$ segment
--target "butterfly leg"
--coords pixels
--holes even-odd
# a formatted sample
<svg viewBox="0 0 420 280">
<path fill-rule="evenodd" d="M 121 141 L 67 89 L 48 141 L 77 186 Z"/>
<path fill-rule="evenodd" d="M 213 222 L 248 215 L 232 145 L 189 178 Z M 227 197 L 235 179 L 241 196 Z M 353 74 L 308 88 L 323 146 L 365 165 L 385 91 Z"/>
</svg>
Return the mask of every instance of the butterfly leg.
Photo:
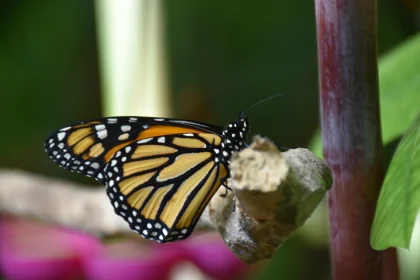
<svg viewBox="0 0 420 280">
<path fill-rule="evenodd" d="M 225 197 L 226 197 L 228 193 L 228 191 L 232 191 L 232 190 L 229 186 L 228 188 L 227 181 L 227 177 L 221 179 L 221 184 L 225 189 L 226 192 L 222 195 L 220 196 Z"/>
<path fill-rule="evenodd" d="M 227 183 L 227 177 L 223 178 L 222 177 L 221 182 L 222 186 L 224 187 L 226 191 L 225 194 L 221 195 L 222 197 L 226 197 L 228 193 L 228 191 L 232 191 L 232 189 L 231 188 L 227 186 L 226 181 Z M 232 212 L 236 212 L 236 198 L 234 197 L 233 196 Z"/>
</svg>

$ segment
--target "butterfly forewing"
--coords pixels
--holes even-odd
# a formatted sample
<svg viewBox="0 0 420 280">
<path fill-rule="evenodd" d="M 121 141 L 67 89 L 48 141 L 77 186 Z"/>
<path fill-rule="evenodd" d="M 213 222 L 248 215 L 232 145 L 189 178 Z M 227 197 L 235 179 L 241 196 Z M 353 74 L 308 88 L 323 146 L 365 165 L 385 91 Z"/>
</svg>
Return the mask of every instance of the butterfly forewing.
<svg viewBox="0 0 420 280">
<path fill-rule="evenodd" d="M 190 234 L 205 206 L 221 184 L 221 178 L 227 177 L 227 170 L 225 166 L 216 164 L 215 157 L 212 152 L 214 144 L 221 141 L 220 137 L 206 133 L 195 134 L 191 133 L 186 133 L 148 138 L 137 141 L 125 147 L 114 155 L 105 169 L 105 175 L 107 179 L 107 192 L 113 204 L 116 213 L 124 218 L 129 224 L 131 228 L 145 237 L 162 242 L 184 239 Z"/>
<path fill-rule="evenodd" d="M 199 123 L 194 127 L 187 121 L 172 119 L 162 119 L 131 117 L 119 117 L 94 120 L 88 122 L 78 123 L 61 129 L 52 134 L 45 142 L 45 148 L 48 154 L 57 164 L 66 169 L 92 177 L 105 184 L 103 169 L 113 155 L 127 145 L 133 142 L 151 137 L 180 133 L 202 132 L 206 129 L 220 130 L 220 128 Z"/>
</svg>

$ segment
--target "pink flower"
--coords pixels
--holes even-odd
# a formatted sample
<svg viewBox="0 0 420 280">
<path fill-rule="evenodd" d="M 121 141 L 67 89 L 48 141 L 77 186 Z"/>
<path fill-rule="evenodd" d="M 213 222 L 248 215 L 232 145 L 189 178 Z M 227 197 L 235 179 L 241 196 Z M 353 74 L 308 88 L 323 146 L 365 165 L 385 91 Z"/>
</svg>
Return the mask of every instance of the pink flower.
<svg viewBox="0 0 420 280">
<path fill-rule="evenodd" d="M 214 233 L 193 237 L 185 242 L 185 253 L 190 260 L 205 273 L 218 279 L 239 279 L 244 276 L 244 275 L 248 269 L 247 265 L 241 261 L 228 249 L 219 235 Z"/>
<path fill-rule="evenodd" d="M 101 253 L 85 259 L 85 263 L 86 275 L 88 279 L 109 280 L 113 279 L 128 280 L 134 280 L 151 279 L 162 280 L 169 279 L 170 271 L 174 265 L 183 259 L 182 254 L 180 254 L 180 247 L 176 244 L 169 244 L 161 245 L 154 242 L 141 242 L 131 239 L 125 239 L 113 244 L 105 245 Z"/>
<path fill-rule="evenodd" d="M 173 267 L 191 262 L 204 273 L 216 279 L 239 279 L 248 270 L 247 266 L 232 254 L 217 234 L 194 235 L 185 241 L 166 244 L 160 244 L 137 237 L 128 237 L 113 243 L 103 245 L 97 238 L 77 231 L 43 225 L 34 222 L 9 218 L 0 218 L 0 271 L 8 279 L 14 280 L 37 279 L 43 280 L 64 279 L 94 279 L 109 280 L 113 279 L 126 280 L 162 280 L 171 279 L 171 273 L 179 272 Z"/>
<path fill-rule="evenodd" d="M 41 280 L 56 279 L 74 279 L 84 275 L 82 261 L 83 257 L 96 253 L 101 246 L 96 239 L 86 234 L 65 229 L 52 228 L 28 221 L 13 219 L 2 219 L 0 233 L 0 269 L 6 278 L 14 280 L 27 279 Z"/>
</svg>

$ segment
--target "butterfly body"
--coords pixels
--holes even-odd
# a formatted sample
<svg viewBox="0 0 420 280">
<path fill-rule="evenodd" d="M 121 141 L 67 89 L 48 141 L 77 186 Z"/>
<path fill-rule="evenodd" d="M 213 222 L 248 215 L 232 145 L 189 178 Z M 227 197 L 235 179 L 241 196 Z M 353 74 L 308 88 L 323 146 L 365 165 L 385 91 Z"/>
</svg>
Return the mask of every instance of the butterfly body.
<svg viewBox="0 0 420 280">
<path fill-rule="evenodd" d="M 139 117 L 115 117 L 94 120 L 65 127 L 53 133 L 45 142 L 46 151 L 55 162 L 62 167 L 94 178 L 106 186 L 106 191 L 117 214 L 124 218 L 132 229 L 144 237 L 163 243 L 185 239 L 190 235 L 205 207 L 222 183 L 229 175 L 228 165 L 233 152 L 243 149 L 249 128 L 248 119 L 241 117 L 224 128 L 199 122 L 175 119 Z"/>
</svg>

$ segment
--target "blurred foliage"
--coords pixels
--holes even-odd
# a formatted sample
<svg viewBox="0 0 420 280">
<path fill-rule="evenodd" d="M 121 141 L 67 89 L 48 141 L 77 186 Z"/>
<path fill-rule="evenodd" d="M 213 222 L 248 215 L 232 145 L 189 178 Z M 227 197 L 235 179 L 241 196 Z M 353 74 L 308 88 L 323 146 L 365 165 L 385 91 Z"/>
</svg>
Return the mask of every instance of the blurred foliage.
<svg viewBox="0 0 420 280">
<path fill-rule="evenodd" d="M 296 280 L 301 279 L 322 280 L 329 279 L 330 271 L 328 252 L 325 247 L 324 249 L 311 247 L 311 246 L 303 240 L 297 237 L 293 237 L 288 240 L 285 243 L 275 254 L 274 258 L 275 266 L 272 261 L 255 279 L 262 280 L 272 280 L 279 279 Z"/>
<path fill-rule="evenodd" d="M 318 125 L 317 81 L 315 15 L 313 1 L 270 1 L 260 5 L 244 1 L 205 1 L 181 0 L 177 1 L 165 1 L 167 48 L 173 107 L 176 117 L 200 120 L 222 125 L 236 118 L 238 113 L 246 106 L 263 97 L 281 93 L 287 97 L 256 107 L 248 112 L 253 126 L 252 132 L 267 135 L 280 145 L 290 147 L 306 146 Z M 1 104 L 0 117 L 3 121 L 2 136 L 0 141 L 1 167 L 18 168 L 83 181 L 84 177 L 65 172 L 48 159 L 43 150 L 43 142 L 48 133 L 66 124 L 100 116 L 100 95 L 94 9 L 93 2 L 80 0 L 68 1 L 43 0 L 39 1 L 9 1 L 2 1 L 0 32 L 0 80 Z M 264 275 L 264 279 L 270 279 L 277 275 L 283 275 L 285 279 L 307 279 L 310 272 L 318 271 L 319 277 L 310 279 L 326 279 L 328 272 L 328 248 L 315 249 L 298 239 L 290 239 L 278 253 Z M 379 53 L 385 52 L 416 31 L 414 15 L 400 1 L 392 0 L 379 1 Z"/>
<path fill-rule="evenodd" d="M 99 88 L 97 58 L 95 40 L 94 12 L 92 3 L 83 1 L 60 2 L 43 0 L 34 2 L 30 1 L 18 2 L 9 1 L 1 11 L 6 17 L 1 17 L 0 32 L 0 60 L 2 64 L 0 71 L 1 103 L 0 118 L 4 120 L 0 149 L 2 157 L 1 167 L 14 167 L 46 173 L 50 170 L 66 177 L 65 173 L 55 168 L 45 155 L 43 148 L 43 141 L 50 132 L 64 124 L 99 115 Z"/>
<path fill-rule="evenodd" d="M 420 115 L 404 135 L 398 147 L 392 160 L 384 181 L 379 198 L 374 221 L 372 228 L 371 241 L 372 247 L 377 250 L 383 250 L 392 247 L 409 248 L 411 238 L 415 222 L 420 206 Z"/>
<path fill-rule="evenodd" d="M 385 149 L 388 161 L 395 149 L 395 145 L 393 142 L 400 137 L 408 128 L 416 117 L 420 112 L 420 97 L 419 93 L 420 83 L 420 73 L 419 69 L 420 61 L 420 57 L 418 54 L 420 50 L 420 33 L 407 40 L 391 51 L 387 53 L 380 59 L 379 66 L 380 100 L 380 109 L 383 141 L 385 145 L 390 144 L 394 149 Z M 318 156 L 322 156 L 322 145 L 320 132 L 318 130 L 311 144 L 311 148 Z"/>
</svg>

